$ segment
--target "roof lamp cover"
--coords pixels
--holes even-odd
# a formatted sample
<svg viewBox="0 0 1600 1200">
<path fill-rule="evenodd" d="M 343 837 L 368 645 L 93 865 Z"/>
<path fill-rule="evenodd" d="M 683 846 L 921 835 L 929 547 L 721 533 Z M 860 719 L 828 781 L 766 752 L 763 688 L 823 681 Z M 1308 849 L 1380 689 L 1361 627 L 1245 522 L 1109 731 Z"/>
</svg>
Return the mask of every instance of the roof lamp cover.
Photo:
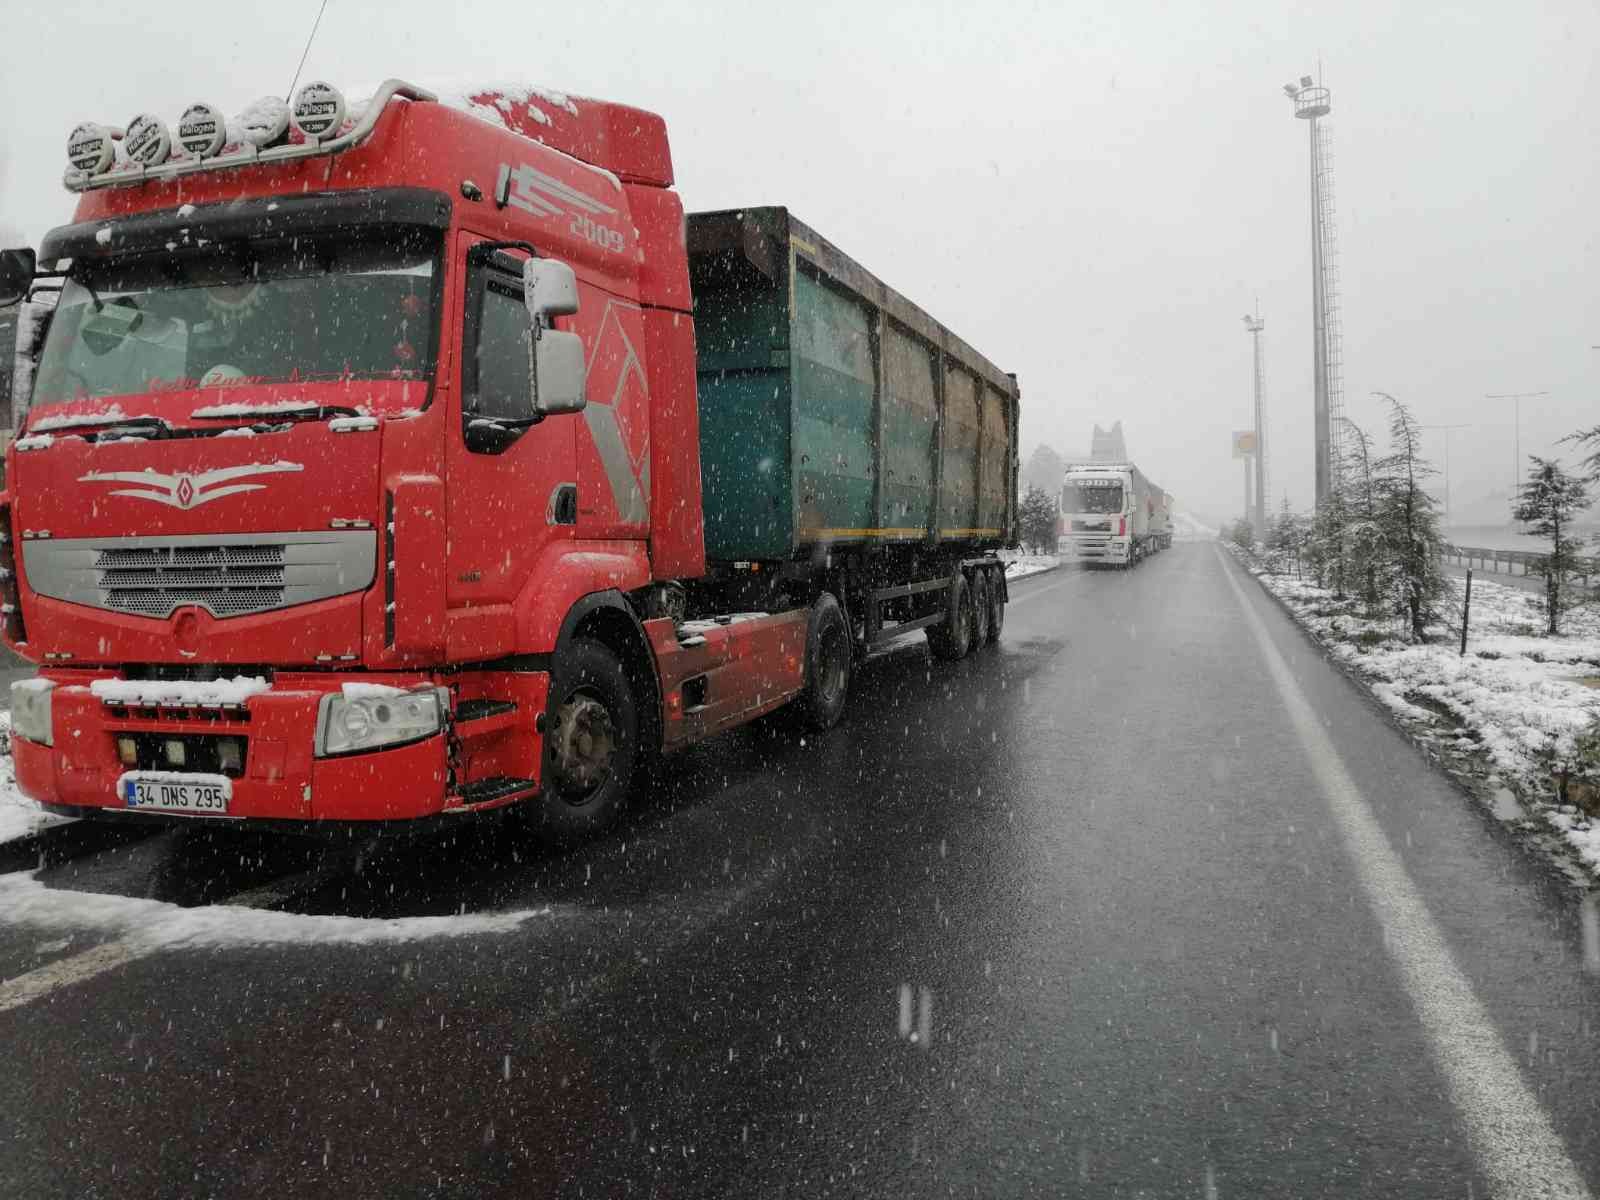
<svg viewBox="0 0 1600 1200">
<path fill-rule="evenodd" d="M 319 140 L 336 135 L 345 117 L 346 107 L 344 98 L 338 90 L 326 82 L 314 81 L 303 86 L 295 97 L 291 117 L 294 126 L 308 139 Z"/>
<path fill-rule="evenodd" d="M 280 98 L 269 96 L 256 101 L 235 119 L 238 127 L 235 132 L 243 140 L 259 148 L 268 146 L 280 140 L 287 130 L 289 116 L 288 105 Z"/>
<path fill-rule="evenodd" d="M 108 170 L 114 159 L 114 148 L 111 132 L 105 127 L 89 121 L 77 126 L 69 136 L 67 147 L 68 158 L 72 167 L 89 175 L 98 175 Z"/>
<path fill-rule="evenodd" d="M 130 161 L 145 166 L 156 166 L 167 160 L 171 147 L 170 134 L 164 122 L 152 114 L 145 113 L 138 115 L 129 122 L 124 137 L 124 149 Z"/>
<path fill-rule="evenodd" d="M 180 117 L 177 128 L 177 141 L 185 152 L 196 158 L 208 158 L 218 153 L 226 140 L 226 123 L 221 113 L 211 106 L 202 102 L 198 102 L 189 106 Z"/>
</svg>

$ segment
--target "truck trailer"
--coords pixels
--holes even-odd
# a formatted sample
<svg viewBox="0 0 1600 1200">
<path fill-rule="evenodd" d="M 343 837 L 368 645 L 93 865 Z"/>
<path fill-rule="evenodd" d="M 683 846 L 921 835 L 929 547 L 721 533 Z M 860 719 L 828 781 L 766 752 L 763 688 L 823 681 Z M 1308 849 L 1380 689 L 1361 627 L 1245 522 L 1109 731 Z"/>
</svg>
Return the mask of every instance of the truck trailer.
<svg viewBox="0 0 1600 1200">
<path fill-rule="evenodd" d="M 1066 468 L 1060 501 L 1058 552 L 1084 563 L 1106 563 L 1127 568 L 1172 544 L 1171 497 L 1148 480 L 1132 463 L 1087 462 L 1071 464 Z"/>
<path fill-rule="evenodd" d="M 75 218 L 31 250 L 0 255 L 0 304 L 27 294 L 17 377 L 28 380 L 0 500 L 3 639 L 41 669 L 13 690 L 13 751 L 19 788 L 54 812 L 111 819 L 258 822 L 280 829 L 421 827 L 516 804 L 547 834 L 583 834 L 612 820 L 652 759 L 786 707 L 819 730 L 840 719 L 854 666 L 874 644 L 923 628 L 935 654 L 952 660 L 999 638 L 1008 592 L 997 550 L 1016 543 L 1017 381 L 781 207 L 686 216 L 675 191 L 665 122 L 639 109 L 534 89 L 469 91 L 451 100 L 393 79 L 362 107 L 320 82 L 229 121 L 199 103 L 172 129 L 144 114 L 120 130 L 87 123 L 72 131 L 66 185 L 79 196 Z"/>
</svg>

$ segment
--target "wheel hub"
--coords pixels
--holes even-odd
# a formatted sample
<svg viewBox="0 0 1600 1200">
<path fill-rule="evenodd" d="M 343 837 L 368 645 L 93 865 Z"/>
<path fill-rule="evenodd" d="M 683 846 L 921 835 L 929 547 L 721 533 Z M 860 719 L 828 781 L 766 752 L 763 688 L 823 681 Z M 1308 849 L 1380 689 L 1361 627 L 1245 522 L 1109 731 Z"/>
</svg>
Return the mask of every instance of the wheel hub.
<svg viewBox="0 0 1600 1200">
<path fill-rule="evenodd" d="M 610 775 L 617 741 L 614 723 L 607 707 L 595 697 L 580 693 L 569 698 L 558 711 L 553 747 L 555 765 L 560 777 L 574 789 L 590 793 L 604 783 Z"/>
</svg>

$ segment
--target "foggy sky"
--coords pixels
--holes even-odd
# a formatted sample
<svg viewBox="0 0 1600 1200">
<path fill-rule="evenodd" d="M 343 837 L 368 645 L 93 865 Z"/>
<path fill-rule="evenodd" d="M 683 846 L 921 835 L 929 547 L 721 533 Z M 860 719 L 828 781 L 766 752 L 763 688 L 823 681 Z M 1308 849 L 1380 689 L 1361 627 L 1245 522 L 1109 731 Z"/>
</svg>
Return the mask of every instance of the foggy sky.
<svg viewBox="0 0 1600 1200">
<path fill-rule="evenodd" d="M 1043 440 L 1068 453 L 1086 450 L 1092 424 L 1123 420 L 1132 456 L 1185 506 L 1223 520 L 1242 506 L 1241 466 L 1229 459 L 1229 431 L 1249 423 L 1251 359 L 1241 316 L 1258 302 L 1264 318 L 1272 504 L 1285 490 L 1296 507 L 1311 502 L 1310 231 L 1307 133 L 1280 87 L 1317 69 L 1332 91 L 1347 411 L 1375 432 L 1383 423 L 1369 392 L 1390 391 L 1410 403 L 1424 423 L 1470 423 L 1451 437 L 1451 489 L 1458 505 L 1508 488 L 1512 471 L 1511 406 L 1482 394 L 1547 390 L 1549 397 L 1523 403 L 1522 453 L 1552 453 L 1554 439 L 1600 416 L 1600 314 L 1596 226 L 1600 179 L 1592 127 L 1600 17 L 1591 4 L 1470 4 L 1444 15 L 1372 0 L 1318 6 L 1233 2 L 1201 8 L 1125 0 L 1102 4 L 557 4 L 332 0 L 302 76 L 349 86 L 394 75 L 418 81 L 515 79 L 639 105 L 667 118 L 680 193 L 690 210 L 782 203 L 1022 380 L 1024 453 Z M 69 0 L 7 13 L 8 62 L 0 78 L 0 230 L 36 239 L 72 214 L 60 181 L 67 132 L 82 119 L 118 124 L 147 109 L 171 119 L 198 98 L 235 112 L 255 96 L 288 88 L 318 3 L 113 6 Z"/>
</svg>

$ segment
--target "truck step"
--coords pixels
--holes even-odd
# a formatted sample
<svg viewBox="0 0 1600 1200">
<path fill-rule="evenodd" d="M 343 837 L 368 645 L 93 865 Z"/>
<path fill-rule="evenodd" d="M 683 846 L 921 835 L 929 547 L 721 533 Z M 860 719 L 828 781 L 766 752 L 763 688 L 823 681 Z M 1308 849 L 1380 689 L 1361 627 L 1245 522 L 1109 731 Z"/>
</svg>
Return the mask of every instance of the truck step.
<svg viewBox="0 0 1600 1200">
<path fill-rule="evenodd" d="M 473 807 L 535 789 L 538 783 L 531 779 L 503 776 L 496 776 L 463 784 L 456 795 L 460 807 Z"/>
</svg>

